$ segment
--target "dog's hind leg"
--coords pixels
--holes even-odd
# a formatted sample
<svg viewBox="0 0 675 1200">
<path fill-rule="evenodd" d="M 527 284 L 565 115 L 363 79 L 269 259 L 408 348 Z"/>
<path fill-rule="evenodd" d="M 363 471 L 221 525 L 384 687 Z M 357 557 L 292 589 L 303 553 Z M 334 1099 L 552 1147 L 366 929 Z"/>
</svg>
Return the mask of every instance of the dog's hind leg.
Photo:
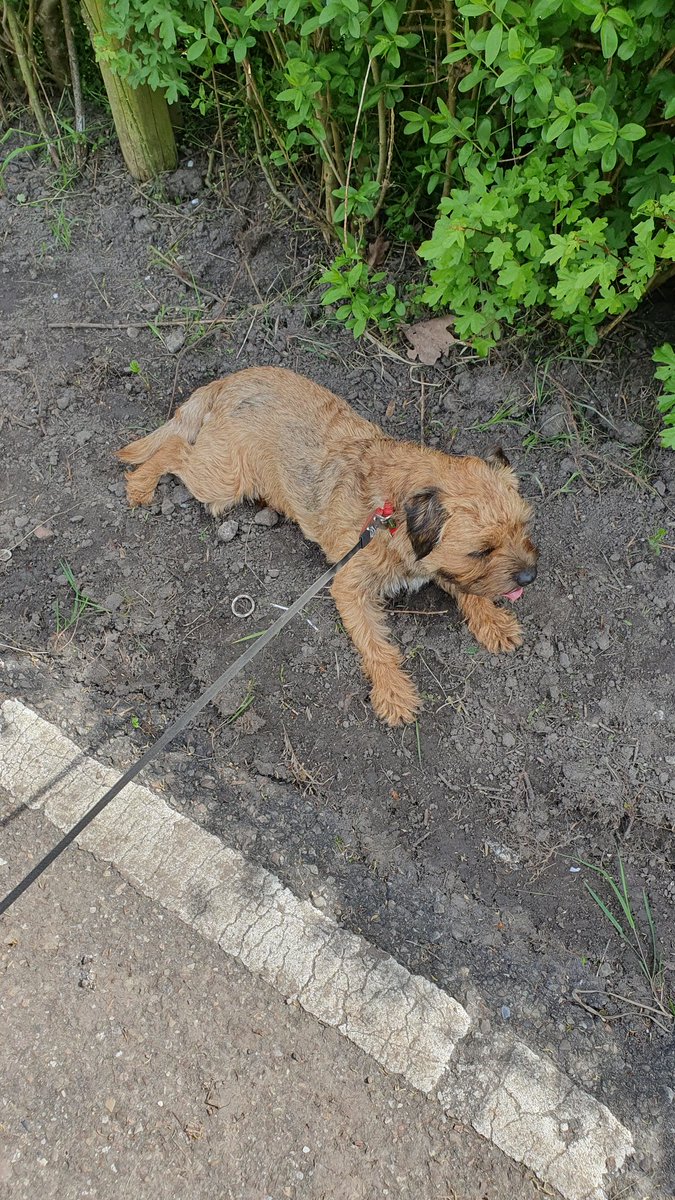
<svg viewBox="0 0 675 1200">
<path fill-rule="evenodd" d="M 412 680 L 401 668 L 402 655 L 389 639 L 376 582 L 368 565 L 362 561 L 353 561 L 338 572 L 331 590 L 343 623 L 361 657 L 362 668 L 372 683 L 371 702 L 377 715 L 392 726 L 412 722 L 420 707 L 420 699 Z"/>
<path fill-rule="evenodd" d="M 180 474 L 181 468 L 190 455 L 191 447 L 182 437 L 171 435 L 163 441 L 158 449 L 141 465 L 126 475 L 126 492 L 129 503 L 133 506 L 151 504 L 158 481 L 165 474 Z"/>
<path fill-rule="evenodd" d="M 171 435 L 151 457 L 134 471 L 127 475 L 127 495 L 131 506 L 151 503 L 159 479 L 165 474 L 172 474 L 178 477 L 196 499 L 207 506 L 213 515 L 217 515 L 231 508 L 246 496 L 255 494 L 244 484 L 245 474 L 235 456 L 227 453 L 207 454 L 201 447 L 191 445 L 178 435 Z"/>
</svg>

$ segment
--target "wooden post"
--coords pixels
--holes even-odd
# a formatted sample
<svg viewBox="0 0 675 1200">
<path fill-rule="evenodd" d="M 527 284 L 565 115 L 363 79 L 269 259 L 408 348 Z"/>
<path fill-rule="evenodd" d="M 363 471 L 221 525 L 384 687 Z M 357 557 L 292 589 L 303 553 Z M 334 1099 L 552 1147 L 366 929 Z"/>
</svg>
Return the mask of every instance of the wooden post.
<svg viewBox="0 0 675 1200">
<path fill-rule="evenodd" d="M 107 63 L 99 60 L 99 65 L 110 104 L 116 131 L 125 162 L 132 176 L 139 181 L 147 181 L 162 172 L 173 170 L 177 164 L 177 151 L 167 103 L 162 94 L 145 85 L 132 89 L 127 82 L 112 71 Z M 81 0 L 82 13 L 95 51 L 97 38 L 105 37 L 111 49 L 117 48 L 118 44 L 104 33 L 106 15 L 106 0 Z"/>
</svg>

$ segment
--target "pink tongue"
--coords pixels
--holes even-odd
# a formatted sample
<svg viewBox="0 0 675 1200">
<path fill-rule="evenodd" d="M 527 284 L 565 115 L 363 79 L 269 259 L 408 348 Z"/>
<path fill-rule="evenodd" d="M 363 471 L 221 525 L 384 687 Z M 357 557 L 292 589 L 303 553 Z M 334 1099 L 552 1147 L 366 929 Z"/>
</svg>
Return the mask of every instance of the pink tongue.
<svg viewBox="0 0 675 1200">
<path fill-rule="evenodd" d="M 505 598 L 512 602 L 518 601 L 522 596 L 524 591 L 524 587 L 518 587 L 509 592 L 503 594 Z"/>
</svg>

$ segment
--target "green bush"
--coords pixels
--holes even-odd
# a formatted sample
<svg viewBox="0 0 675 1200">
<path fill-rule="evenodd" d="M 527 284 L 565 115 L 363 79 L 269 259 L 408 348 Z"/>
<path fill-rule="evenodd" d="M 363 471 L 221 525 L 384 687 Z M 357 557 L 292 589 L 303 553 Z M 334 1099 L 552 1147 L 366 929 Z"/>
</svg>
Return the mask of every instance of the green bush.
<svg viewBox="0 0 675 1200">
<path fill-rule="evenodd" d="M 657 363 L 656 378 L 662 382 L 663 389 L 658 401 L 658 407 L 663 416 L 664 428 L 661 434 L 661 445 L 675 450 L 675 351 L 669 342 L 654 350 L 653 361 Z"/>
<path fill-rule="evenodd" d="M 457 316 L 455 331 L 485 353 L 508 329 L 526 330 L 542 308 L 591 345 L 672 271 L 675 258 L 675 81 L 671 41 L 675 0 L 629 0 L 616 8 L 600 0 L 436 0 L 410 9 L 400 0 L 262 0 L 221 6 L 213 0 L 111 0 L 111 32 L 124 48 L 101 51 L 133 83 L 148 82 L 173 101 L 183 96 L 204 115 L 212 109 L 249 120 L 266 167 L 295 182 L 315 216 L 318 208 L 341 242 L 341 254 L 326 276 L 328 302 L 340 301 L 339 312 L 358 336 L 370 319 L 385 324 L 422 305 Z M 366 247 L 381 224 L 389 237 L 419 243 L 418 280 L 395 291 L 380 269 L 365 265 Z"/>
</svg>

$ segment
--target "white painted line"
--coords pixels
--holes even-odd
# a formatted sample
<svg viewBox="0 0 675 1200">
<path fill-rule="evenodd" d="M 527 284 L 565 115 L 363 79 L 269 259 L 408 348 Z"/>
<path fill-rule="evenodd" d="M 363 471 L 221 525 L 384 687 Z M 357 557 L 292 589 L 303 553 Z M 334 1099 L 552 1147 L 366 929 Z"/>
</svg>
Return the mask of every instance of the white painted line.
<svg viewBox="0 0 675 1200">
<path fill-rule="evenodd" d="M 143 786 L 131 783 L 83 833 L 77 843 L 127 876 L 143 893 L 166 908 L 314 1016 L 339 1031 L 385 1067 L 425 1093 L 434 1091 L 448 1113 L 472 1126 L 517 1162 L 522 1162 L 569 1200 L 606 1200 L 608 1185 L 634 1149 L 630 1133 L 607 1109 L 524 1044 L 503 1034 L 484 1041 L 463 1006 L 425 979 L 412 974 L 363 939 L 340 929 L 328 916 L 294 896 L 273 874 L 248 862 Z M 85 755 L 54 726 L 16 700 L 3 703 L 0 736 L 0 782 L 16 801 L 42 810 L 58 829 L 67 831 L 117 778 L 117 773 Z"/>
</svg>

